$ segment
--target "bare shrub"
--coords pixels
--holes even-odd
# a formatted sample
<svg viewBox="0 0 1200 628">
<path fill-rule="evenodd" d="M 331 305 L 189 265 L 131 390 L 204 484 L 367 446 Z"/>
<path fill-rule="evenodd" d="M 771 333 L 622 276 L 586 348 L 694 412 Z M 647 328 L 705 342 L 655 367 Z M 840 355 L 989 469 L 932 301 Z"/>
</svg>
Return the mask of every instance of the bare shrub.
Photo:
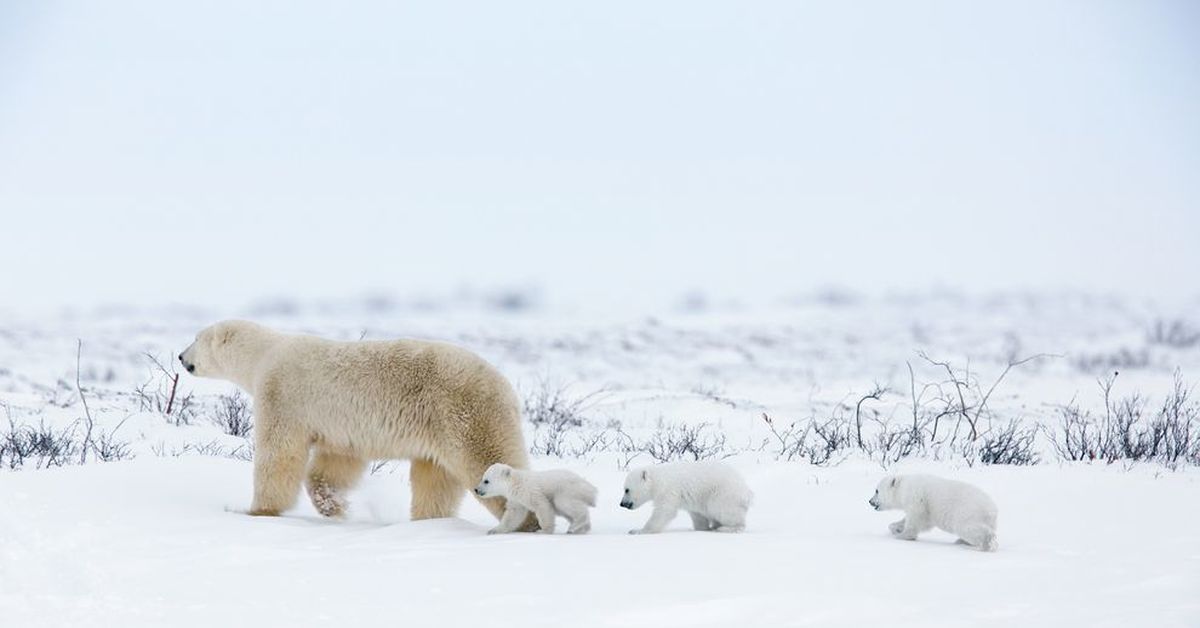
<svg viewBox="0 0 1200 628">
<path fill-rule="evenodd" d="M 960 371 L 947 361 L 934 360 L 923 352 L 918 352 L 920 356 L 930 364 L 942 368 L 947 374 L 947 380 L 926 385 L 922 390 L 922 397 L 927 390 L 935 391 L 933 402 L 938 408 L 934 414 L 930 444 L 937 446 L 946 444 L 954 451 L 964 421 L 969 430 L 964 438 L 973 443 L 979 436 L 982 421 L 991 422 L 993 415 L 988 407 L 989 401 L 999 386 L 1013 369 L 1023 365 L 1043 358 L 1058 357 L 1048 354 L 1037 354 L 1021 359 L 1008 359 L 1004 369 L 985 390 L 978 378 L 971 373 L 969 366 L 964 370 Z M 955 425 L 948 442 L 936 438 L 942 417 L 954 417 Z M 921 397 L 915 394 L 915 380 L 912 386 L 914 407 Z M 914 425 L 918 422 L 919 411 L 914 410 Z"/>
<path fill-rule="evenodd" d="M 1147 339 L 1149 343 L 1180 349 L 1189 349 L 1200 345 L 1200 329 L 1186 321 L 1181 319 L 1169 321 L 1158 319 L 1147 333 Z"/>
<path fill-rule="evenodd" d="M 253 428 L 253 416 L 250 405 L 249 400 L 238 391 L 230 395 L 222 395 L 218 397 L 217 407 L 215 412 L 214 421 L 226 434 L 243 438 L 248 437 Z"/>
<path fill-rule="evenodd" d="M 606 444 L 606 449 L 618 453 L 621 457 L 619 461 L 619 468 L 623 469 L 627 469 L 632 462 L 644 453 L 643 449 L 638 444 L 629 434 L 624 431 L 618 422 L 609 426 L 609 432 L 611 435 Z"/>
<path fill-rule="evenodd" d="M 102 462 L 109 462 L 129 459 L 133 457 L 130 447 L 130 442 L 116 439 L 114 434 L 116 430 L 112 431 L 102 433 L 93 439 L 91 446 L 95 458 Z"/>
<path fill-rule="evenodd" d="M 782 459 L 790 461 L 805 454 L 807 439 L 812 427 L 812 421 L 795 421 L 782 428 L 764 411 L 761 416 L 774 437 L 777 448 L 775 455 L 776 460 Z"/>
<path fill-rule="evenodd" d="M 854 433 L 850 422 L 840 411 L 836 411 L 830 418 L 823 420 L 812 419 L 810 429 L 812 437 L 804 446 L 803 450 L 810 463 L 816 465 L 824 465 L 829 464 L 833 461 L 835 456 L 851 446 L 854 441 Z"/>
<path fill-rule="evenodd" d="M 543 456 L 581 458 L 593 452 L 606 449 L 609 443 L 608 429 L 596 427 L 595 422 L 586 417 L 586 413 L 606 390 L 601 389 L 579 397 L 569 397 L 565 387 L 551 387 L 544 382 L 526 398 L 524 408 L 527 419 L 536 429 L 530 447 L 530 453 Z"/>
<path fill-rule="evenodd" d="M 254 448 L 252 443 L 244 443 L 230 449 L 214 439 L 204 443 L 186 443 L 179 447 L 172 447 L 168 449 L 164 442 L 160 442 L 151 448 L 155 455 L 161 457 L 180 457 L 186 455 L 197 455 L 230 458 L 245 461 L 253 460 Z"/>
<path fill-rule="evenodd" d="M 172 360 L 162 361 L 147 351 L 144 355 L 150 364 L 148 380 L 134 390 L 134 396 L 139 400 L 139 410 L 160 413 L 176 426 L 190 425 L 197 413 L 195 399 L 191 392 L 179 394 L 178 389 L 179 375 Z"/>
<path fill-rule="evenodd" d="M 1012 420 L 999 429 L 993 429 L 983 434 L 979 441 L 977 453 L 980 463 L 991 465 L 997 464 L 1010 465 L 1033 465 L 1039 462 L 1035 444 L 1038 431 L 1036 425 L 1023 425 L 1017 420 Z"/>
<path fill-rule="evenodd" d="M 1074 398 L 1071 402 L 1056 409 L 1060 419 L 1057 428 L 1042 425 L 1041 429 L 1060 458 L 1070 461 L 1094 460 L 1100 447 L 1100 431 L 1087 411 L 1082 409 Z"/>
<path fill-rule="evenodd" d="M 1161 453 L 1163 461 L 1171 467 L 1182 461 L 1200 465 L 1200 405 L 1191 399 L 1192 388 L 1185 385 L 1180 371 L 1176 370 L 1173 387 L 1160 408 L 1157 420 L 1162 423 L 1164 436 Z"/>
<path fill-rule="evenodd" d="M 879 401 L 885 394 L 889 392 L 889 388 L 878 383 L 875 383 L 871 391 L 859 398 L 855 406 L 856 444 L 861 449 L 865 448 L 862 435 L 862 407 L 865 402 L 869 400 Z M 879 417 L 877 411 L 875 417 Z"/>
<path fill-rule="evenodd" d="M 133 457 L 129 441 L 118 440 L 115 435 L 130 417 L 126 417 L 110 430 L 99 432 L 80 446 L 89 448 L 93 453 L 94 458 L 102 462 L 107 462 L 125 460 Z"/>
<path fill-rule="evenodd" d="M 920 429 L 909 426 L 893 428 L 889 421 L 877 418 L 873 420 L 877 427 L 864 445 L 863 450 L 872 458 L 886 468 L 904 458 L 923 452 L 927 446 L 924 434 Z"/>
<path fill-rule="evenodd" d="M 1185 384 L 1180 373 L 1176 370 L 1173 388 L 1161 404 L 1151 411 L 1149 402 L 1137 393 L 1115 400 L 1112 394 L 1118 373 L 1099 380 L 1104 403 L 1104 413 L 1098 417 L 1081 410 L 1076 402 L 1059 409 L 1060 421 L 1057 428 L 1043 428 L 1058 455 L 1068 460 L 1101 460 L 1110 464 L 1117 461 L 1134 462 L 1157 462 L 1173 469 L 1182 463 L 1200 463 L 1200 405 L 1191 399 L 1192 389 Z"/>
<path fill-rule="evenodd" d="M 536 430 L 530 448 L 530 453 L 537 455 L 556 457 L 566 457 L 567 447 L 566 441 L 568 437 L 577 427 L 571 423 L 563 421 L 544 424 L 541 428 Z"/>
<path fill-rule="evenodd" d="M 595 453 L 608 450 L 611 443 L 611 436 L 608 429 L 591 427 L 583 428 L 571 428 L 561 429 L 550 427 L 536 433 L 530 448 L 530 453 L 536 455 L 563 458 L 583 458 Z"/>
<path fill-rule="evenodd" d="M 695 461 L 714 458 L 723 458 L 732 454 L 726 449 L 726 437 L 723 433 L 710 431 L 710 425 L 706 423 L 693 425 L 673 424 L 664 426 L 660 423 L 659 427 L 642 445 L 640 449 L 659 462 L 687 459 Z"/>
<path fill-rule="evenodd" d="M 80 464 L 85 464 L 87 453 L 92 444 L 92 435 L 94 427 L 94 420 L 87 402 L 87 400 L 82 388 L 80 373 L 82 346 L 82 339 L 77 340 L 77 355 L 75 384 L 85 415 L 82 420 L 84 421 L 84 435 L 82 444 L 79 448 L 80 452 Z"/>
<path fill-rule="evenodd" d="M 536 427 L 550 426 L 560 429 L 583 426 L 588 420 L 585 413 L 598 401 L 598 397 L 604 393 L 604 389 L 597 390 L 581 397 L 570 397 L 565 387 L 553 388 L 544 382 L 526 398 L 524 404 L 526 419 Z"/>
<path fill-rule="evenodd" d="M 31 464 L 37 469 L 65 466 L 74 460 L 82 449 L 77 440 L 75 423 L 58 431 L 41 421 L 36 426 L 28 424 L 17 426 L 9 413 L 8 431 L 0 436 L 0 468 L 16 470 Z"/>
<path fill-rule="evenodd" d="M 590 455 L 594 452 L 602 451 L 608 448 L 610 441 L 608 429 L 594 429 L 575 432 L 566 444 L 565 452 L 567 456 L 574 458 L 582 458 Z"/>
</svg>

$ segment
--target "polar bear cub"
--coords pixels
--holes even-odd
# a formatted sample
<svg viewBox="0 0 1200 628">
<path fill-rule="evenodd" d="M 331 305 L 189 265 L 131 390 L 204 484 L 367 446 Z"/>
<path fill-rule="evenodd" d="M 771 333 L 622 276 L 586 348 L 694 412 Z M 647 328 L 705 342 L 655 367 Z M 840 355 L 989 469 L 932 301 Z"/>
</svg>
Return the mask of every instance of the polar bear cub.
<svg viewBox="0 0 1200 628">
<path fill-rule="evenodd" d="M 621 507 L 633 510 L 650 501 L 654 502 L 653 514 L 642 528 L 631 530 L 630 534 L 659 533 L 674 519 L 680 509 L 690 514 L 695 531 L 740 532 L 744 530 L 747 511 L 753 500 L 753 494 L 739 473 L 725 464 L 710 462 L 675 462 L 632 470 L 626 478 Z"/>
<path fill-rule="evenodd" d="M 907 540 L 915 540 L 919 534 L 935 527 L 959 536 L 959 543 L 970 545 L 984 551 L 995 551 L 997 547 L 996 531 L 997 507 L 991 498 L 979 488 L 963 482 L 923 474 L 887 476 L 881 481 L 869 503 L 876 510 L 904 510 L 905 518 L 889 525 L 889 530 L 894 536 Z"/>
<path fill-rule="evenodd" d="M 536 517 L 542 533 L 554 533 L 557 514 L 569 519 L 568 534 L 583 534 L 590 531 L 589 507 L 596 506 L 597 488 L 573 472 L 565 470 L 536 471 L 515 469 L 509 465 L 498 463 L 488 467 L 475 491 L 480 498 L 503 497 L 507 500 L 505 512 L 497 526 L 489 530 L 488 534 L 516 532 L 531 510 Z"/>
</svg>

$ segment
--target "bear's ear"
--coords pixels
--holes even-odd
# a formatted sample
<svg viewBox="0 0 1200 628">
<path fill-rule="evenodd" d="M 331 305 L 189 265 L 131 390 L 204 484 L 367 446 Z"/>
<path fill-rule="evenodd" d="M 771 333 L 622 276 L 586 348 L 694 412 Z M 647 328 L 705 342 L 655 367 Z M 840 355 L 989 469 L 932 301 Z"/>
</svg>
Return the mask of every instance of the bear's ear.
<svg viewBox="0 0 1200 628">
<path fill-rule="evenodd" d="M 510 477 L 512 469 L 510 468 L 504 468 L 502 474 L 505 477 Z"/>
<path fill-rule="evenodd" d="M 643 470 L 641 476 L 642 481 L 644 481 L 648 480 L 648 472 L 647 470 Z"/>
<path fill-rule="evenodd" d="M 891 488 L 895 488 L 896 484 L 897 486 L 898 479 L 895 475 L 890 479 L 889 486 Z"/>
</svg>

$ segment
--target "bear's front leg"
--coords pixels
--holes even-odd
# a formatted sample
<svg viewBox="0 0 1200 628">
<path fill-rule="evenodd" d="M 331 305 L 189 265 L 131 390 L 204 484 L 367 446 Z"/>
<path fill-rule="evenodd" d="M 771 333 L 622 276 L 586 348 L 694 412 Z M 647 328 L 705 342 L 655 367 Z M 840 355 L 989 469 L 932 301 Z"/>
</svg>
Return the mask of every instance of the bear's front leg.
<svg viewBox="0 0 1200 628">
<path fill-rule="evenodd" d="M 301 454 L 293 452 L 262 455 L 256 450 L 254 467 L 254 496 L 249 514 L 253 516 L 277 516 L 294 505 L 300 489 L 306 458 Z"/>
<path fill-rule="evenodd" d="M 889 525 L 889 531 L 894 535 L 900 535 L 904 529 L 905 525 L 905 519 L 901 519 L 901 520 L 894 522 Z"/>
<path fill-rule="evenodd" d="M 659 533 L 674 519 L 678 512 L 679 504 L 673 501 L 665 501 L 661 502 L 656 502 L 654 508 L 652 515 L 645 525 L 640 529 L 631 530 L 629 534 L 650 534 Z"/>
<path fill-rule="evenodd" d="M 489 530 L 487 534 L 502 534 L 514 532 L 519 528 L 529 514 L 529 510 L 510 499 L 506 503 L 506 508 L 498 525 Z"/>
<path fill-rule="evenodd" d="M 902 521 L 903 525 L 899 532 L 895 534 L 898 538 L 911 541 L 916 540 L 920 533 L 928 529 L 926 522 L 920 518 L 912 516 L 908 516 Z"/>
<path fill-rule="evenodd" d="M 302 435 L 293 433 L 285 429 L 276 421 L 271 420 L 270 415 L 256 408 L 256 417 L 260 417 L 255 436 L 254 471 L 254 496 L 249 514 L 253 516 L 277 516 L 293 506 L 299 493 L 308 457 L 308 442 Z"/>
</svg>

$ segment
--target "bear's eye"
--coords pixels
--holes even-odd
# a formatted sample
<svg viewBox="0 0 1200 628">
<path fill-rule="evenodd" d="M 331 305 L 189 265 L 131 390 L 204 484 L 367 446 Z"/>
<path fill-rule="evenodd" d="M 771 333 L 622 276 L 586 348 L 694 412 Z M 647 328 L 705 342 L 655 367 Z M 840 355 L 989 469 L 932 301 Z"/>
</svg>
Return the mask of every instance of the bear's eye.
<svg viewBox="0 0 1200 628">
<path fill-rule="evenodd" d="M 630 492 L 628 488 L 625 488 L 624 491 L 624 493 L 628 494 Z"/>
<path fill-rule="evenodd" d="M 490 480 L 485 479 L 483 482 L 483 484 L 489 484 L 490 482 Z"/>
</svg>

